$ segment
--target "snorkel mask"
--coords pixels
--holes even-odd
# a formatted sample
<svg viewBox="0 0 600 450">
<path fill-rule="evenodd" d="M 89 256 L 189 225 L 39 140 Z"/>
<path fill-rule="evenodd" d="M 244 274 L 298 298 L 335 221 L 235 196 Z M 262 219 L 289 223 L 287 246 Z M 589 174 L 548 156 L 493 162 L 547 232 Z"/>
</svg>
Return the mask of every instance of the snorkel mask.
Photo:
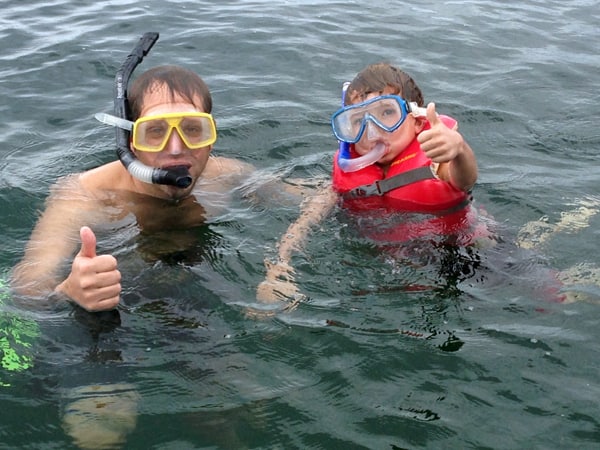
<svg viewBox="0 0 600 450">
<path fill-rule="evenodd" d="M 355 172 L 375 163 L 388 152 L 386 144 L 380 140 L 380 133 L 391 133 L 400 127 L 408 116 L 422 117 L 426 116 L 426 110 L 420 107 L 414 102 L 408 102 L 397 95 L 381 95 L 358 104 L 345 106 L 344 101 L 350 82 L 344 82 L 342 90 L 342 107 L 333 114 L 331 121 L 333 131 L 339 142 L 338 165 L 343 172 Z M 359 157 L 352 157 L 350 150 L 350 145 L 359 142 L 366 133 L 369 140 L 379 141 L 369 152 Z"/>
<path fill-rule="evenodd" d="M 131 175 L 140 180 L 147 183 L 169 185 L 185 188 L 192 184 L 192 178 L 186 167 L 178 167 L 171 169 L 163 169 L 148 166 L 139 161 L 129 147 L 131 123 L 131 115 L 127 95 L 127 89 L 132 73 L 148 53 L 159 37 L 159 33 L 149 32 L 144 34 L 118 70 L 115 77 L 114 92 L 114 116 L 103 114 L 97 114 L 96 118 L 102 122 L 116 126 L 116 138 L 117 154 L 119 159 Z"/>
</svg>

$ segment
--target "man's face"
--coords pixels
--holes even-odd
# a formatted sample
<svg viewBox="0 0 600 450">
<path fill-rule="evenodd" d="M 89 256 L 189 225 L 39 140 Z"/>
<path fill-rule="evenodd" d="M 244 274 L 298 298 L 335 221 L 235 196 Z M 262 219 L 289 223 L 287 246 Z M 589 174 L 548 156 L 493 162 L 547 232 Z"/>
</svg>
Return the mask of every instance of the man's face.
<svg viewBox="0 0 600 450">
<path fill-rule="evenodd" d="M 132 150 L 141 162 L 149 166 L 165 169 L 180 167 L 185 167 L 192 177 L 192 184 L 186 188 L 179 188 L 174 186 L 158 185 L 163 195 L 168 198 L 175 199 L 184 198 L 190 194 L 197 180 L 205 169 L 213 145 L 195 149 L 188 148 L 176 128 L 172 129 L 163 150 L 156 152 L 151 152 L 136 150 L 132 143 Z M 145 94 L 140 117 L 170 113 L 195 112 L 205 112 L 177 94 L 173 99 L 165 86 L 157 89 L 152 89 Z M 202 98 L 194 99 L 197 105 L 202 105 Z"/>
</svg>

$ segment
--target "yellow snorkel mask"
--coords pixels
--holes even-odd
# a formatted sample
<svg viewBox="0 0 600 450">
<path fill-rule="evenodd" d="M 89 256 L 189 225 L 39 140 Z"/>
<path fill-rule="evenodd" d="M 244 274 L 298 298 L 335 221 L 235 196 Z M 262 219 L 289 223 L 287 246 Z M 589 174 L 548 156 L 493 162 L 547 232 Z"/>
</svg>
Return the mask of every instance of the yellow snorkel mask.
<svg viewBox="0 0 600 450">
<path fill-rule="evenodd" d="M 132 132 L 132 142 L 135 149 L 139 151 L 150 152 L 159 152 L 165 149 L 174 129 L 186 147 L 192 150 L 206 147 L 215 143 L 217 139 L 217 133 L 215 123 L 211 114 L 200 112 L 176 112 L 141 117 L 134 122 L 99 112 L 95 117 L 100 121 Z"/>
</svg>

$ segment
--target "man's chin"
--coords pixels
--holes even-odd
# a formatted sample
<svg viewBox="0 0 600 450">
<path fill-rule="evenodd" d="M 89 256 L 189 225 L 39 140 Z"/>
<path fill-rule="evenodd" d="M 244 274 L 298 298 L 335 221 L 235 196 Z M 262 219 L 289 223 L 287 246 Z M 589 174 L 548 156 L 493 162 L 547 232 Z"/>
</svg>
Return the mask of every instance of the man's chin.
<svg viewBox="0 0 600 450">
<path fill-rule="evenodd" d="M 165 199 L 175 201 L 179 201 L 186 198 L 190 196 L 193 188 L 193 184 L 184 188 L 176 186 L 170 185 L 161 185 L 161 191 L 165 194 Z"/>
</svg>

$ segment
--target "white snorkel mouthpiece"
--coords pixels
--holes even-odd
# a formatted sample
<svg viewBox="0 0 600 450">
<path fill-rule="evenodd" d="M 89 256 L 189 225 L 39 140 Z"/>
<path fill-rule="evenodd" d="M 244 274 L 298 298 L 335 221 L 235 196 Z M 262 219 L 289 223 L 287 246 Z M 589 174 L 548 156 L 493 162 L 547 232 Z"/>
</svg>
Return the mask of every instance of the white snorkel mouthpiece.
<svg viewBox="0 0 600 450">
<path fill-rule="evenodd" d="M 125 130 L 132 131 L 134 123 L 126 119 L 120 118 L 116 116 L 103 113 L 96 113 L 94 117 L 99 121 L 105 124 L 118 127 Z"/>
</svg>

